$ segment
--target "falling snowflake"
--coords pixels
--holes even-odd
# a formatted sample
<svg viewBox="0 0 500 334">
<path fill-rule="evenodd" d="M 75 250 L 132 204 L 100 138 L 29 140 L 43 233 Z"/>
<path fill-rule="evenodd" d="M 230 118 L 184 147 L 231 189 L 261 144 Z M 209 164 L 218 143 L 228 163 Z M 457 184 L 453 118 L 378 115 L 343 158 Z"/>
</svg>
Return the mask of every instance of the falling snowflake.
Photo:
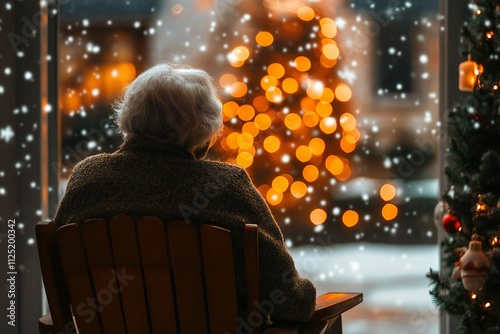
<svg viewBox="0 0 500 334">
<path fill-rule="evenodd" d="M 7 144 L 9 142 L 12 137 L 14 137 L 14 133 L 11 127 L 9 126 L 4 127 L 6 128 L 0 129 L 0 139 L 4 140 Z"/>
<path fill-rule="evenodd" d="M 338 71 L 338 76 L 343 79 L 347 81 L 349 84 L 353 84 L 356 79 L 357 79 L 356 74 L 355 72 L 346 67 L 344 67 L 344 69 Z"/>
</svg>

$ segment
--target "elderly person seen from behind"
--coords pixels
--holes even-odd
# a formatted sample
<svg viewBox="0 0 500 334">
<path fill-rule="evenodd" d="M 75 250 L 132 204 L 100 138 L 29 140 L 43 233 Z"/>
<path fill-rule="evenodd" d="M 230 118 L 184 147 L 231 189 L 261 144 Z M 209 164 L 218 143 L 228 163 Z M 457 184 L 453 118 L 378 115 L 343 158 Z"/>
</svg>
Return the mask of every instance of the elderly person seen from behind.
<svg viewBox="0 0 500 334">
<path fill-rule="evenodd" d="M 259 238 L 261 293 L 262 300 L 270 300 L 271 292 L 277 289 L 283 293 L 284 302 L 274 308 L 270 320 L 303 321 L 310 317 L 315 307 L 315 288 L 309 280 L 300 277 L 295 268 L 293 260 L 285 247 L 282 234 L 267 205 L 251 181 L 246 171 L 238 166 L 222 162 L 203 160 L 222 129 L 222 108 L 210 76 L 203 70 L 169 64 L 159 64 L 140 74 L 127 88 L 123 98 L 115 107 L 118 125 L 125 141 L 118 150 L 111 154 L 98 154 L 85 159 L 75 166 L 63 198 L 60 203 L 54 220 L 57 226 L 72 223 L 81 223 L 90 218 L 110 218 L 118 214 L 125 214 L 137 218 L 144 216 L 157 216 L 166 222 L 174 218 L 188 220 L 197 224 L 210 223 L 228 229 L 232 232 L 238 272 L 243 272 L 243 260 L 238 255 L 241 251 L 244 224 L 257 224 L 259 228 Z M 239 303 L 243 309 L 244 286 L 238 284 Z M 244 277 L 237 277 L 237 282 L 245 282 Z"/>
</svg>

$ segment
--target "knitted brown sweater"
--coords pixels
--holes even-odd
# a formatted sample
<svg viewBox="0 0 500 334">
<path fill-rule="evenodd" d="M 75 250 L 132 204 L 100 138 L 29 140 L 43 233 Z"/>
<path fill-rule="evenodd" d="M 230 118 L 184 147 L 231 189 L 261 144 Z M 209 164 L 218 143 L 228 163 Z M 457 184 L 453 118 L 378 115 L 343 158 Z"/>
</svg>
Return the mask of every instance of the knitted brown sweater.
<svg viewBox="0 0 500 334">
<path fill-rule="evenodd" d="M 59 226 L 70 223 L 80 223 L 91 218 L 103 218 L 108 219 L 117 214 L 122 213 L 137 218 L 149 215 L 157 216 L 165 221 L 175 218 L 185 219 L 198 223 L 211 223 L 232 230 L 238 272 L 243 272 L 243 260 L 238 256 L 242 251 L 244 225 L 248 223 L 259 225 L 259 240 L 261 291 L 261 300 L 266 301 L 275 301 L 271 314 L 271 320 L 302 321 L 310 318 L 315 306 L 315 288 L 309 280 L 300 277 L 295 269 L 293 260 L 285 247 L 282 234 L 268 207 L 244 170 L 237 166 L 225 163 L 202 160 L 197 160 L 181 148 L 135 137 L 127 140 L 115 153 L 97 155 L 86 158 L 75 167 L 71 176 L 64 196 L 58 208 L 54 221 Z M 245 277 L 237 277 L 239 295 L 243 297 Z M 281 297 L 276 301 L 276 290 Z M 244 305 L 240 299 L 240 306 Z"/>
</svg>

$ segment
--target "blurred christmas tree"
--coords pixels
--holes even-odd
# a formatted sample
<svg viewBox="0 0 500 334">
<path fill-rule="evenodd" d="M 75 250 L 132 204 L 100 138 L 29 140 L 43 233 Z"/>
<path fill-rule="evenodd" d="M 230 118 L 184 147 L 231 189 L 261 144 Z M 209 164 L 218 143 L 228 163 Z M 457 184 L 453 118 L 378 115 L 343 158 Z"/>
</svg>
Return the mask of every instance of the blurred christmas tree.
<svg viewBox="0 0 500 334">
<path fill-rule="evenodd" d="M 219 84 L 225 89 L 223 109 L 225 128 L 221 142 L 222 156 L 248 170 L 260 192 L 270 205 L 277 221 L 287 224 L 293 221 L 301 224 L 313 223 L 321 229 L 334 208 L 331 188 L 352 177 L 351 163 L 346 157 L 354 150 L 360 137 L 355 116 L 346 103 L 351 99 L 351 88 L 338 78 L 335 67 L 341 56 L 340 48 L 335 39 L 337 35 L 337 26 L 325 7 L 306 5 L 299 1 L 281 2 L 279 1 L 242 1 L 239 11 L 246 14 L 242 16 L 241 23 L 257 23 L 258 29 L 254 33 L 234 32 L 234 27 L 222 27 L 216 35 L 221 37 L 221 44 L 230 40 L 228 61 L 233 68 L 219 77 Z M 348 222 L 356 225 L 358 215 L 353 212 Z M 240 36 L 236 43 L 234 36 Z"/>
<path fill-rule="evenodd" d="M 466 60 L 460 64 L 459 88 L 470 93 L 463 102 L 455 106 L 448 116 L 448 144 L 445 173 L 448 178 L 450 189 L 443 197 L 440 208 L 443 212 L 442 223 L 447 235 L 442 243 L 447 269 L 440 274 L 431 270 L 428 275 L 431 280 L 432 288 L 431 293 L 437 305 L 450 314 L 458 318 L 463 333 L 500 333 L 500 210 L 498 201 L 500 194 L 500 89 L 500 0 L 477 0 L 471 6 L 473 13 L 471 18 L 465 23 L 461 32 L 463 47 L 462 54 Z"/>
</svg>

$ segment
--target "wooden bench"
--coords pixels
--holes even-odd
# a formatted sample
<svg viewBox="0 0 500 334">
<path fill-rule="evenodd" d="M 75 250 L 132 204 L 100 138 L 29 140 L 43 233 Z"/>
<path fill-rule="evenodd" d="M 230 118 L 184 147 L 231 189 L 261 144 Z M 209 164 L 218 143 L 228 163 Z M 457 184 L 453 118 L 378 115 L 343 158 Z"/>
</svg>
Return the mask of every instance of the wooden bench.
<svg viewBox="0 0 500 334">
<path fill-rule="evenodd" d="M 102 333 L 178 333 L 195 334 L 212 333 L 217 334 L 238 333 L 238 311 L 231 231 L 212 225 L 196 225 L 182 221 L 171 221 L 166 224 L 156 217 L 144 217 L 137 222 L 128 216 L 118 215 L 107 221 L 100 219 L 89 220 L 82 224 L 70 224 L 57 229 L 53 222 L 39 222 L 36 227 L 36 233 L 41 270 L 51 314 L 39 318 L 39 333 L 76 333 L 76 328 L 83 333 L 97 334 Z M 342 333 L 341 314 L 363 301 L 361 293 L 329 293 L 316 298 L 316 310 L 311 319 L 304 323 L 276 323 L 264 330 L 264 334 L 281 333 Z M 258 244 L 258 229 L 256 225 L 245 225 L 245 265 L 247 284 L 248 314 L 259 311 L 254 301 L 259 301 Z M 250 321 L 253 327 L 239 332 L 258 334 L 262 332 L 260 325 Z"/>
</svg>

